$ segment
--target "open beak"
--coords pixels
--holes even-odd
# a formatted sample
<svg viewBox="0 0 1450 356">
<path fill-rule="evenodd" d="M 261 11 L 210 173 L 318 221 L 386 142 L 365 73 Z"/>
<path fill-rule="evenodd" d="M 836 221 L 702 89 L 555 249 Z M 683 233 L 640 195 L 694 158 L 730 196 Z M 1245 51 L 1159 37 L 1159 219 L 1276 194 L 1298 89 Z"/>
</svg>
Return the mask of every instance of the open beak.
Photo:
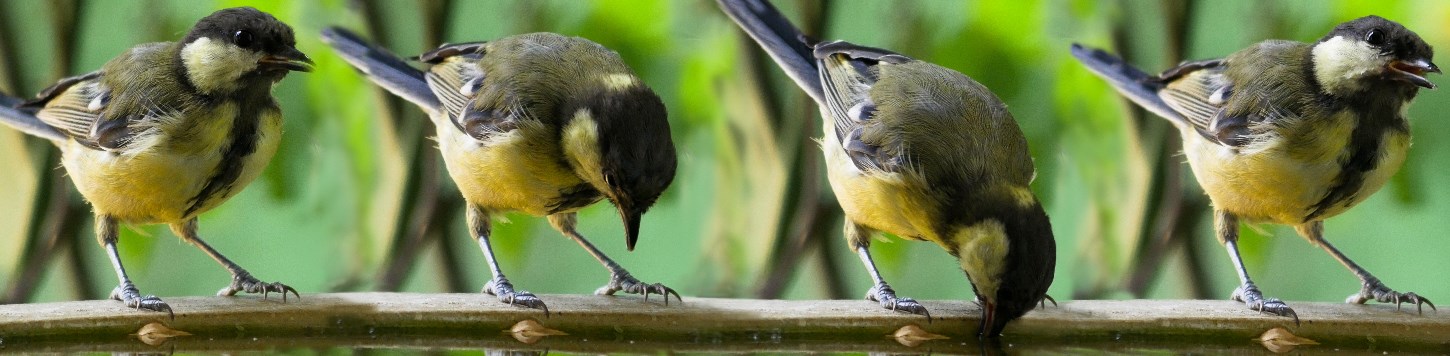
<svg viewBox="0 0 1450 356">
<path fill-rule="evenodd" d="M 1389 64 L 1388 69 L 1397 79 L 1403 80 L 1418 86 L 1430 89 L 1435 89 L 1436 85 L 1432 83 L 1425 78 L 1425 73 L 1441 73 L 1440 69 L 1430 61 L 1423 59 L 1415 60 L 1399 60 L 1393 61 Z"/>
<path fill-rule="evenodd" d="M 982 311 L 982 317 L 981 328 L 978 335 L 980 339 L 992 338 L 1000 335 L 1001 330 L 997 328 L 995 321 L 996 308 L 996 304 L 988 301 L 981 301 Z"/>
<path fill-rule="evenodd" d="M 269 55 L 264 57 L 258 61 L 259 66 L 277 68 L 292 71 L 308 72 L 312 71 L 313 63 L 305 54 L 294 48 L 288 48 L 284 53 Z"/>
<path fill-rule="evenodd" d="M 627 247 L 628 251 L 633 251 L 637 240 L 642 213 L 638 212 L 634 212 L 630 208 L 621 206 L 617 208 L 622 220 L 624 223 Z"/>
</svg>

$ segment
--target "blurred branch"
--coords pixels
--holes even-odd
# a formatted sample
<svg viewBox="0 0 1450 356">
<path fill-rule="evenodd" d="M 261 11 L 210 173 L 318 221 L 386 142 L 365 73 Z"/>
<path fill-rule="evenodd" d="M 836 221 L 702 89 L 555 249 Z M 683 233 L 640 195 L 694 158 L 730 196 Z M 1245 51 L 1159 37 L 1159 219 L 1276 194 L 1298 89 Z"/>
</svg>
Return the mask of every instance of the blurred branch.
<svg viewBox="0 0 1450 356">
<path fill-rule="evenodd" d="M 17 26 L 15 21 L 8 18 L 18 13 L 9 7 L 14 7 L 14 3 L 6 2 L 0 2 L 0 92 L 11 94 L 16 97 L 25 97 L 19 94 L 21 88 L 17 85 L 19 69 L 17 52 L 14 35 L 17 31 L 12 27 Z"/>
<path fill-rule="evenodd" d="M 68 180 L 58 169 L 60 157 L 59 151 L 47 142 L 38 143 L 32 138 L 32 146 L 42 150 L 38 189 L 33 200 L 31 225 L 27 229 L 25 245 L 20 260 L 19 275 L 6 287 L 3 302 L 16 303 L 31 301 L 46 269 L 57 256 L 66 256 L 71 274 L 69 279 L 76 297 L 90 300 L 95 295 L 89 290 L 93 280 L 81 248 L 77 243 L 85 233 L 81 228 L 88 216 L 84 203 L 72 197 Z M 84 5 L 81 0 L 58 0 L 49 2 L 49 17 L 54 48 L 52 78 L 57 80 L 72 74 L 77 44 L 76 36 L 80 12 Z M 8 70 L 18 70 L 18 59 L 13 47 L 0 46 L 7 58 Z M 1 37 L 9 44 L 11 29 L 0 27 Z M 12 71 L 6 78 L 17 78 Z M 18 87 L 10 83 L 11 88 Z"/>
<path fill-rule="evenodd" d="M 780 226 L 764 276 L 758 284 L 757 298 L 779 299 L 789 285 L 804 254 L 810 246 L 824 247 L 829 243 L 813 243 L 820 239 L 831 239 L 830 226 L 841 214 L 840 208 L 832 204 L 823 204 L 819 161 L 821 156 L 812 141 L 817 124 L 815 118 L 819 109 L 809 96 L 802 95 L 793 105 L 770 108 L 777 134 L 778 147 L 794 152 L 786 185 Z M 831 7 L 831 0 L 816 0 L 800 2 L 802 18 L 798 23 L 808 36 L 818 36 L 823 32 Z M 746 45 L 753 54 L 748 62 L 754 73 L 760 92 L 768 98 L 778 98 L 779 93 L 775 91 L 766 73 L 776 70 L 759 47 L 751 43 Z M 824 269 L 828 284 L 827 289 L 833 297 L 843 297 L 840 273 L 833 267 Z M 816 248 L 824 260 L 831 260 L 824 248 Z"/>
<path fill-rule="evenodd" d="M 399 222 L 382 269 L 377 278 L 376 290 L 398 291 L 410 275 L 423 251 L 433 245 L 442 256 L 444 279 L 448 291 L 456 292 L 463 291 L 462 267 L 450 245 L 442 240 L 448 236 L 445 217 L 458 216 L 463 204 L 457 196 L 439 196 L 442 179 L 438 154 L 429 147 L 427 137 L 434 129 L 432 124 L 400 99 L 376 89 L 385 99 L 382 105 L 390 117 L 404 151 L 410 154 L 405 167 L 404 187 L 399 212 Z M 449 20 L 448 11 L 452 4 L 451 0 L 419 0 L 423 18 L 423 47 L 428 48 L 443 43 Z M 383 33 L 390 27 L 377 0 L 358 0 L 355 7 L 361 12 L 367 30 L 380 45 L 388 47 Z"/>
<path fill-rule="evenodd" d="M 1156 151 L 1149 191 L 1149 203 L 1144 211 L 1149 215 L 1142 226 L 1140 243 L 1132 272 L 1125 278 L 1124 286 L 1134 297 L 1143 298 L 1158 276 L 1171 249 L 1182 248 L 1188 262 L 1190 294 L 1197 298 L 1206 298 L 1207 273 L 1196 255 L 1197 250 L 1191 242 L 1198 238 L 1197 222 L 1208 212 L 1202 198 L 1187 198 L 1183 188 L 1183 165 L 1177 157 L 1182 150 L 1182 143 L 1168 123 L 1129 103 L 1135 109 L 1133 117 L 1140 130 L 1138 140 L 1149 139 L 1153 142 L 1144 142 L 1143 147 Z M 1168 43 L 1163 47 L 1168 61 L 1174 63 L 1183 61 L 1189 45 L 1188 29 L 1194 5 L 1193 0 L 1160 1 L 1165 19 L 1165 30 Z M 1124 47 L 1131 42 L 1123 39 L 1126 29 L 1120 24 L 1114 31 L 1115 42 Z M 1128 48 L 1119 48 L 1118 53 L 1131 54 Z"/>
<path fill-rule="evenodd" d="M 462 343 L 464 349 L 481 340 L 505 340 L 514 347 L 530 347 L 520 341 L 583 353 L 602 353 L 589 345 L 639 344 L 625 352 L 659 354 L 663 350 L 750 346 L 731 353 L 789 350 L 793 347 L 815 347 L 838 353 L 881 349 L 883 354 L 914 353 L 978 354 L 984 352 L 975 335 L 981 308 L 971 300 L 922 300 L 944 317 L 930 324 L 918 316 L 888 311 L 862 300 L 769 300 L 694 298 L 667 307 L 635 297 L 606 297 L 590 295 L 539 295 L 556 310 L 568 310 L 545 319 L 539 311 L 508 305 L 487 294 L 343 293 L 311 295 L 285 303 L 259 301 L 254 298 L 180 297 L 166 299 L 176 308 L 187 310 L 185 316 L 164 323 L 167 328 L 190 334 L 164 341 L 183 348 L 244 341 L 250 345 L 294 347 L 315 338 L 353 337 L 359 340 L 326 344 L 330 347 L 392 341 L 381 348 L 397 349 L 399 343 L 433 350 Z M 1058 306 L 1035 310 L 1009 325 L 1012 353 L 1081 353 L 1085 350 L 1181 350 L 1186 345 L 1241 353 L 1264 352 L 1255 340 L 1266 330 L 1290 324 L 1286 318 L 1266 316 L 1229 301 L 1173 300 L 1133 300 L 1129 301 L 1067 301 Z M 142 326 L 159 320 L 157 314 L 138 312 L 111 300 L 0 306 L 0 334 L 6 335 L 6 352 L 46 351 L 45 347 L 76 347 L 73 351 L 94 352 L 129 345 L 149 353 L 165 349 L 142 345 L 135 335 Z M 1307 347 L 1309 351 L 1350 350 L 1391 350 L 1436 354 L 1444 349 L 1444 335 L 1450 334 L 1450 313 L 1409 317 L 1387 305 L 1364 306 L 1341 303 L 1290 302 L 1302 313 L 1315 319 L 1295 328 L 1292 334 L 1325 344 Z M 888 336 L 908 324 L 951 340 L 901 340 Z M 515 328 L 538 331 L 543 328 L 561 331 L 553 336 L 509 334 Z"/>
</svg>

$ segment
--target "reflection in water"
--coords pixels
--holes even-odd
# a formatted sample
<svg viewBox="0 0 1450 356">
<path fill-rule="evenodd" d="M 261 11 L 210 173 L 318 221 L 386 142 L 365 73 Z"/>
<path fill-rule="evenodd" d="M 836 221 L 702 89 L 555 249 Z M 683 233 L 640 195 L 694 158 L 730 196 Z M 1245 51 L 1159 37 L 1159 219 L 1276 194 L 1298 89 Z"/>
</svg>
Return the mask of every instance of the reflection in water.
<svg viewBox="0 0 1450 356">
<path fill-rule="evenodd" d="M 485 349 L 483 353 L 487 356 L 538 356 L 546 354 L 549 351 L 521 350 L 491 349 Z"/>
</svg>

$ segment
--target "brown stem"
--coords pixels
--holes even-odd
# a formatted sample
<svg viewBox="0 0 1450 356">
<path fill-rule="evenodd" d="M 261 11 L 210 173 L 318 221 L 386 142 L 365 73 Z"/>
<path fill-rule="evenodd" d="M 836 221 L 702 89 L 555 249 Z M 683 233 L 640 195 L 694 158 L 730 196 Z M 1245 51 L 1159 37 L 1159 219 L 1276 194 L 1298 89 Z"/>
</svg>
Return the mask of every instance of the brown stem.
<svg viewBox="0 0 1450 356">
<path fill-rule="evenodd" d="M 820 215 L 821 190 L 819 186 L 819 154 L 811 142 L 810 133 L 815 132 L 816 104 L 807 96 L 802 96 L 791 108 L 779 107 L 772 108 L 773 125 L 776 129 L 778 147 L 794 152 L 785 192 L 792 192 L 784 196 L 782 214 L 771 256 L 755 294 L 759 298 L 779 298 L 789 284 L 806 249 L 814 238 L 828 238 L 816 222 Z M 830 8 L 829 0 L 819 0 L 817 4 L 802 3 L 804 18 L 799 24 L 806 34 L 818 34 L 824 31 L 825 19 Z M 766 68 L 763 51 L 751 43 L 754 60 L 752 64 L 760 91 L 765 95 L 775 94 L 764 72 Z M 790 117 L 799 117 L 798 126 L 787 128 Z M 766 100 L 769 106 L 774 101 Z M 796 113 L 788 115 L 788 110 Z"/>
<path fill-rule="evenodd" d="M 1157 279 L 1165 258 L 1173 248 L 1193 246 L 1192 242 L 1197 236 L 1196 223 L 1207 210 L 1201 203 L 1193 204 L 1186 200 L 1181 182 L 1183 174 L 1182 164 L 1177 159 L 1176 153 L 1182 151 L 1182 142 L 1172 134 L 1167 124 L 1140 109 L 1134 110 L 1140 129 L 1140 137 L 1154 137 L 1154 141 L 1143 147 L 1160 147 L 1154 163 L 1155 168 L 1150 184 L 1149 205 L 1145 211 L 1151 214 L 1143 225 L 1142 244 L 1139 248 L 1134 268 L 1124 282 L 1125 288 L 1136 297 L 1145 297 L 1153 281 Z M 1166 55 L 1170 62 L 1182 61 L 1189 45 L 1188 28 L 1194 6 L 1193 0 L 1163 1 L 1168 42 L 1165 47 Z M 1198 295 L 1204 292 L 1203 287 L 1207 282 L 1200 263 L 1196 263 L 1198 271 L 1190 274 L 1191 293 Z M 1192 250 L 1186 250 L 1187 257 L 1196 258 Z M 1187 261 L 1191 266 L 1195 265 L 1195 260 Z"/>
</svg>

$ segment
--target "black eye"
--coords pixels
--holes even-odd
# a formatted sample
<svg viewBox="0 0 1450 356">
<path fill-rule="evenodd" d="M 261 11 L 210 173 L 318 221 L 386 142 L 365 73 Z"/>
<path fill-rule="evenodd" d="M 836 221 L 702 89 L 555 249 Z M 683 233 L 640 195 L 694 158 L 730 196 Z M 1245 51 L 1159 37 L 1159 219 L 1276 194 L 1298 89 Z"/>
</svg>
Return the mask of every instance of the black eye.
<svg viewBox="0 0 1450 356">
<path fill-rule="evenodd" d="M 1372 45 L 1379 46 L 1385 44 L 1386 40 L 1386 37 L 1384 33 L 1378 29 L 1371 29 L 1365 36 L 1365 41 Z"/>
<path fill-rule="evenodd" d="M 248 31 L 244 30 L 239 30 L 234 33 L 234 42 L 237 46 L 246 48 L 252 46 L 254 42 L 254 38 L 252 34 Z"/>
</svg>

